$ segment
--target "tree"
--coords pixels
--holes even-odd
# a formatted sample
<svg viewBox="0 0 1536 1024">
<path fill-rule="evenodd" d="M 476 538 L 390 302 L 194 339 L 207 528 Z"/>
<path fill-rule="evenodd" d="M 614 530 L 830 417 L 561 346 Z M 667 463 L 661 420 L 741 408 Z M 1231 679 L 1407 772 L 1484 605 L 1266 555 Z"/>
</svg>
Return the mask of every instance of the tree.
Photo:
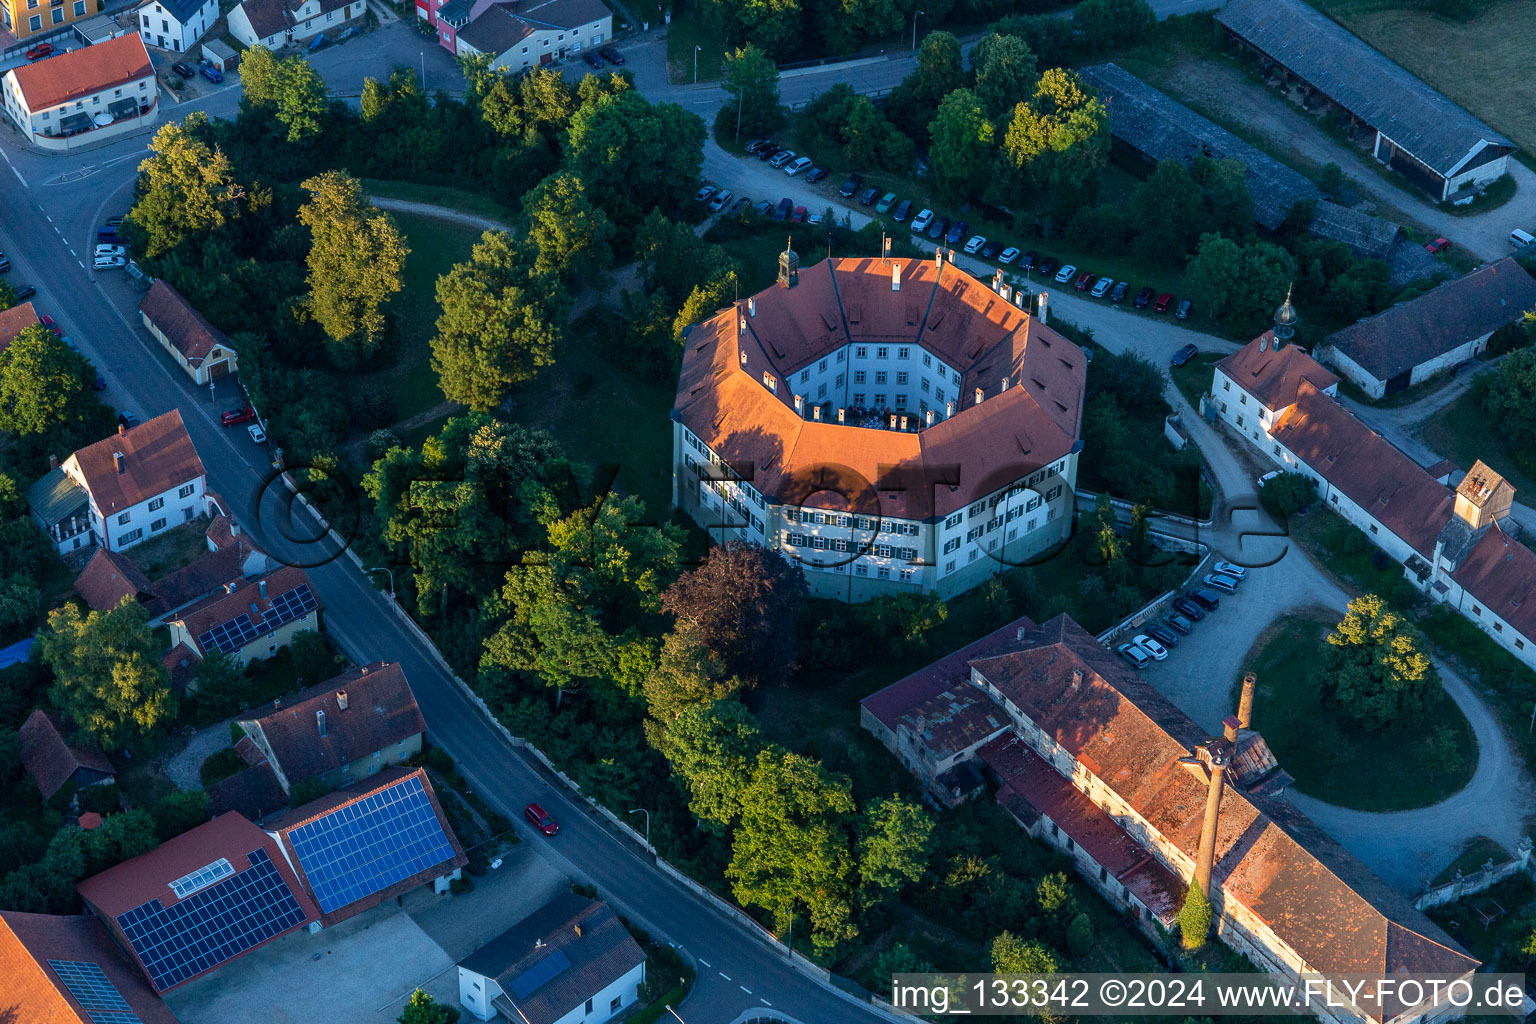
<svg viewBox="0 0 1536 1024">
<path fill-rule="evenodd" d="M 1325 194 L 1337 198 L 1344 190 L 1347 185 L 1347 180 L 1341 167 L 1336 163 L 1331 161 L 1324 164 L 1320 170 L 1319 179 L 1319 186 Z"/>
<path fill-rule="evenodd" d="M 48 328 L 36 324 L 22 330 L 0 354 L 0 429 L 19 435 L 57 434 L 65 427 L 88 421 L 99 404 L 89 388 L 95 379 L 84 359 L 55 336 Z"/>
<path fill-rule="evenodd" d="M 457 1007 L 439 1003 L 419 987 L 412 994 L 397 1019 L 398 1024 L 456 1024 L 460 1017 L 460 1011 Z"/>
<path fill-rule="evenodd" d="M 702 165 L 705 130 L 701 118 L 673 103 L 651 104 L 634 89 L 607 95 L 577 110 L 571 118 L 565 149 L 568 166 L 582 182 L 590 195 L 596 197 L 619 228 L 634 228 L 652 208 L 677 219 L 691 211 L 691 200 Z"/>
<path fill-rule="evenodd" d="M 1252 234 L 1254 217 L 1253 200 L 1247 181 L 1247 168 L 1242 162 L 1231 159 L 1214 160 L 1199 154 L 1194 162 L 1192 176 L 1202 191 L 1211 229 L 1233 238 L 1246 238 Z"/>
<path fill-rule="evenodd" d="M 685 706 L 659 735 L 658 747 L 689 795 L 689 811 L 718 831 L 734 823 L 740 816 L 742 795 L 763 744 L 758 724 L 749 711 L 736 699 L 719 699 Z"/>
<path fill-rule="evenodd" d="M 369 204 L 359 182 L 343 172 L 330 171 L 302 182 L 312 198 L 299 209 L 299 221 L 311 229 L 312 241 L 308 257 L 310 297 L 309 308 L 329 338 L 331 358 L 341 369 L 356 370 L 375 360 L 386 336 L 385 302 L 402 287 L 401 275 L 410 248 L 390 217 Z"/>
<path fill-rule="evenodd" d="M 1219 234 L 1208 233 L 1201 236 L 1195 257 L 1189 261 L 1186 272 L 1186 282 L 1191 298 L 1200 307 L 1213 312 L 1226 309 L 1239 288 L 1243 254 L 1241 245 Z"/>
<path fill-rule="evenodd" d="M 107 612 L 93 611 L 83 619 L 76 604 L 66 604 L 48 614 L 48 627 L 38 633 L 35 643 L 40 658 L 53 669 L 55 681 L 50 691 L 50 702 L 69 717 L 81 734 L 106 751 L 118 750 L 151 737 L 175 718 L 178 703 L 160 660 L 160 651 L 141 605 L 129 601 Z"/>
<path fill-rule="evenodd" d="M 17 303 L 17 293 L 15 287 L 7 281 L 0 281 L 0 310 L 7 310 L 13 308 Z"/>
<path fill-rule="evenodd" d="M 1006 122 L 1017 104 L 1028 101 L 1033 93 L 1039 77 L 1036 57 L 1024 40 L 1018 37 L 989 33 L 976 42 L 969 57 L 975 72 L 974 90 L 988 117 L 994 124 Z"/>
<path fill-rule="evenodd" d="M 1317 497 L 1315 482 L 1311 476 L 1297 472 L 1284 472 L 1267 480 L 1261 485 L 1259 493 L 1261 504 L 1272 516 L 1282 521 L 1308 507 Z"/>
<path fill-rule="evenodd" d="M 964 85 L 964 72 L 962 52 L 956 35 L 946 31 L 935 31 L 924 36 L 919 51 L 918 66 L 914 73 L 916 86 L 913 99 L 929 109 L 935 109 L 945 96 Z"/>
<path fill-rule="evenodd" d="M 526 564 L 509 571 L 501 596 L 513 610 L 513 616 L 486 640 L 480 662 L 481 672 L 518 671 L 534 673 L 547 685 L 557 689 L 557 708 L 563 700 L 564 691 L 575 683 L 591 681 L 610 674 L 618 650 L 614 641 L 605 631 L 594 610 L 580 605 L 558 585 L 554 570 L 546 565 Z"/>
<path fill-rule="evenodd" d="M 1368 730 L 1379 730 L 1390 726 L 1398 728 L 1417 720 L 1429 708 L 1440 688 L 1439 674 L 1425 649 L 1424 638 L 1416 626 L 1388 607 L 1378 595 L 1367 594 L 1350 601 L 1346 615 L 1327 638 L 1325 661 L 1326 671 L 1320 675 L 1321 687 Z"/>
<path fill-rule="evenodd" d="M 303 630 L 293 636 L 287 647 L 296 683 L 307 686 L 326 680 L 344 667 L 344 661 L 332 651 L 324 635 L 315 630 Z"/>
<path fill-rule="evenodd" d="M 327 110 L 328 98 L 324 81 L 306 59 L 298 54 L 278 59 L 265 46 L 257 45 L 246 50 L 241 58 L 240 75 L 243 91 L 242 104 L 267 113 L 286 129 L 286 143 L 298 143 L 319 134 Z"/>
<path fill-rule="evenodd" d="M 1477 376 L 1475 386 L 1481 393 L 1481 406 L 1495 429 L 1517 449 L 1528 449 L 1536 435 L 1536 348 L 1525 348 L 1514 351 L 1503 359 L 1495 372 Z"/>
<path fill-rule="evenodd" d="M 777 129 L 783 123 L 783 109 L 780 105 L 777 66 L 756 44 L 749 43 L 744 47 L 726 54 L 722 87 L 729 97 L 719 114 L 722 126 L 739 120 L 739 131 L 751 136 L 764 136 Z"/>
<path fill-rule="evenodd" d="M 733 40 L 749 40 L 772 55 L 781 56 L 790 52 L 801 29 L 801 9 L 799 0 L 768 0 L 758 3 L 746 4 L 730 0 L 703 0 L 700 7 L 709 23 L 726 37 Z"/>
<path fill-rule="evenodd" d="M 612 264 L 613 254 L 610 245 L 614 230 L 605 213 L 590 202 L 580 180 L 568 172 L 558 172 L 542 181 L 524 196 L 524 215 L 528 238 L 537 253 L 533 266 L 533 273 L 598 286 L 602 273 Z"/>
<path fill-rule="evenodd" d="M 194 684 L 191 691 L 200 703 L 215 709 L 233 709 L 244 691 L 246 682 L 242 665 L 233 658 L 214 651 L 198 662 L 194 670 Z"/>
<path fill-rule="evenodd" d="M 604 498 L 549 523 L 547 530 L 550 562 L 558 585 L 578 603 L 599 610 L 607 623 L 616 629 L 661 610 L 661 595 L 677 563 L 683 535 L 675 524 L 645 525 L 647 518 L 644 503 L 636 496 Z"/>
<path fill-rule="evenodd" d="M 828 0 L 815 4 L 817 26 L 830 49 L 822 52 L 843 53 L 850 52 L 866 41 L 886 36 L 900 29 L 905 20 L 905 14 L 898 0 Z"/>
<path fill-rule="evenodd" d="M 1072 24 L 1080 35 L 1085 48 L 1092 52 L 1110 49 L 1144 39 L 1156 23 L 1156 15 L 1145 0 L 1084 0 L 1072 10 Z"/>
<path fill-rule="evenodd" d="M 469 261 L 456 265 L 438 280 L 436 294 L 443 311 L 436 323 L 437 333 L 432 340 L 432 364 L 445 397 L 486 412 L 498 405 L 514 387 L 531 379 L 543 368 L 554 363 L 566 297 L 556 281 L 532 271 L 511 235 L 487 231 L 473 249 Z"/>
<path fill-rule="evenodd" d="M 920 805 L 895 798 L 881 798 L 867 806 L 861 819 L 858 839 L 859 871 L 863 892 L 874 895 L 870 902 L 895 899 L 905 886 L 920 879 L 926 870 L 935 823 Z"/>
<path fill-rule="evenodd" d="M 939 193 L 954 202 L 963 202 L 973 197 L 980 191 L 990 174 L 992 165 L 993 127 L 986 117 L 981 103 L 969 89 L 959 88 L 946 95 L 929 127 L 931 139 L 930 153 Z"/>
<path fill-rule="evenodd" d="M 794 670 L 799 613 L 807 594 L 803 570 L 759 545 L 732 542 L 711 547 L 699 567 L 678 577 L 662 596 L 662 607 L 671 614 L 697 624 L 704 645 L 722 659 L 726 673 L 767 685 L 783 683 Z"/>
<path fill-rule="evenodd" d="M 1136 238 L 1137 253 L 1143 259 L 1176 265 L 1182 262 L 1201 237 L 1204 220 L 1201 189 L 1180 159 L 1166 159 L 1159 162 L 1151 175 L 1133 189 L 1130 206 L 1132 220 L 1141 226 Z"/>
<path fill-rule="evenodd" d="M 207 792 L 200 790 L 178 790 L 157 801 L 151 808 L 158 840 L 164 842 L 209 821 L 209 798 Z"/>
<path fill-rule="evenodd" d="M 182 121 L 164 124 L 156 133 L 150 145 L 152 156 L 140 164 L 134 204 L 124 219 L 132 234 L 141 235 L 144 241 L 134 247 L 151 259 L 181 246 L 184 241 L 208 235 L 232 222 L 240 213 L 248 192 L 235 178 L 230 158 L 205 140 L 211 134 L 206 114 L 195 112 Z"/>
<path fill-rule="evenodd" d="M 854 865 L 847 827 L 855 809 L 847 778 L 830 776 L 818 763 L 800 755 L 776 749 L 760 750 L 751 778 L 741 792 L 742 813 L 734 837 L 731 862 L 725 870 L 735 896 L 742 904 L 759 906 L 773 913 L 779 931 L 787 931 L 796 908 L 804 907 L 809 913 L 813 945 L 824 954 L 856 936 L 850 889 Z"/>
<path fill-rule="evenodd" d="M 1094 942 L 1094 932 L 1091 918 L 1085 913 L 1079 913 L 1072 921 L 1067 930 L 1068 953 L 1075 958 L 1083 957 L 1092 949 Z"/>
<path fill-rule="evenodd" d="M 1192 299 L 1203 308 L 1219 315 L 1224 329 L 1239 337 L 1255 337 L 1267 327 L 1295 277 L 1297 263 L 1286 250 L 1270 242 L 1255 242 L 1243 247 L 1219 234 L 1209 233 L 1202 236 L 1195 256 L 1188 264 L 1186 278 Z"/>
<path fill-rule="evenodd" d="M 741 681 L 728 673 L 723 662 L 706 642 L 703 629 L 693 620 L 682 620 L 674 631 L 664 638 L 657 663 L 644 682 L 643 691 L 651 718 L 667 729 L 691 708 L 716 703 L 731 697 L 741 689 Z M 658 734 L 652 734 L 653 745 L 665 747 Z"/>
<path fill-rule="evenodd" d="M 1014 179 L 1004 190 L 1019 196 L 1027 183 L 1047 191 L 1058 211 L 1082 207 L 1097 192 L 1098 178 L 1109 157 L 1108 110 L 1074 72 L 1057 67 L 1043 72 L 1029 101 L 1017 105 L 1002 144 L 1003 166 Z"/>
<path fill-rule="evenodd" d="M 1213 918 L 1213 911 L 1208 898 L 1199 886 L 1191 884 L 1188 888 L 1185 899 L 1178 916 L 1182 946 L 1188 950 L 1198 950 L 1206 944 Z"/>
<path fill-rule="evenodd" d="M 1061 966 L 1058 956 L 1039 941 L 1025 939 L 1005 931 L 994 938 L 990 950 L 994 970 L 998 973 L 1009 974 L 1044 974 L 1059 973 Z"/>
</svg>

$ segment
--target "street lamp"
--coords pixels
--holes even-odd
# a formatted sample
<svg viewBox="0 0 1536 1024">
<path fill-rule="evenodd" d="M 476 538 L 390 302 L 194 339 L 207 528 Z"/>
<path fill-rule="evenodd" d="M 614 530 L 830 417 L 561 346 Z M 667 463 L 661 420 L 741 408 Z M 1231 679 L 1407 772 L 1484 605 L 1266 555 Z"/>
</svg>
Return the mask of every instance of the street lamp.
<svg viewBox="0 0 1536 1024">
<path fill-rule="evenodd" d="M 927 13 L 924 11 L 914 11 L 913 30 L 913 42 L 912 47 L 914 51 L 916 48 L 917 22 L 918 17 Z"/>
<path fill-rule="evenodd" d="M 364 570 L 367 572 L 380 571 L 384 571 L 388 574 L 390 581 L 390 590 L 389 595 L 393 601 L 396 597 L 394 586 L 392 570 L 386 567 L 371 567 Z"/>
<path fill-rule="evenodd" d="M 419 51 L 419 55 L 421 59 L 421 79 L 423 94 L 426 90 L 425 68 L 424 59 L 424 51 Z"/>
<path fill-rule="evenodd" d="M 631 810 L 627 813 L 631 815 L 635 813 L 644 813 L 646 817 L 645 836 L 647 846 L 650 846 L 649 834 L 650 824 L 650 817 L 648 809 L 642 808 Z"/>
<path fill-rule="evenodd" d="M 694 84 L 697 85 L 698 79 L 698 54 L 702 47 L 701 45 L 695 45 L 694 62 Z"/>
<path fill-rule="evenodd" d="M 666 1005 L 667 1011 L 681 1024 L 687 1024 L 683 1020 L 670 1005 Z"/>
</svg>

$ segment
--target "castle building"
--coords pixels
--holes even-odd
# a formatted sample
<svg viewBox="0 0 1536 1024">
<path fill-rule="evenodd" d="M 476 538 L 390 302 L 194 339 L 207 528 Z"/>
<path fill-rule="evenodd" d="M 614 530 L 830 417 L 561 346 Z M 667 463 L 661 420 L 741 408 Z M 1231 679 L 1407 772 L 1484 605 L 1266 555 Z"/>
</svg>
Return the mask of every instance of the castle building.
<svg viewBox="0 0 1536 1024">
<path fill-rule="evenodd" d="M 1070 535 L 1088 355 L 1047 325 L 1043 297 L 1039 315 L 1026 312 L 1027 297 L 996 278 L 990 288 L 943 259 L 830 258 L 804 270 L 789 248 L 780 256 L 779 283 L 696 324 L 687 337 L 673 412 L 673 501 L 719 541 L 740 540 L 766 546 L 804 567 L 812 594 L 855 600 L 901 592 L 957 594 L 1003 569 L 1040 559 Z"/>
</svg>

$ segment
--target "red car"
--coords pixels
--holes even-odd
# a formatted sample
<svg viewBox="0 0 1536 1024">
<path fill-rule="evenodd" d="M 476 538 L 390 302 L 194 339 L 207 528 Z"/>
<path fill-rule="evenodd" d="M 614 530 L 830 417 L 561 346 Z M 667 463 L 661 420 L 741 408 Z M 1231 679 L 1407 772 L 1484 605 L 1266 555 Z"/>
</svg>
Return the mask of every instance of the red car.
<svg viewBox="0 0 1536 1024">
<path fill-rule="evenodd" d="M 1083 272 L 1077 278 L 1074 285 L 1075 290 L 1080 291 L 1084 291 L 1088 289 L 1096 279 L 1097 275 L 1093 272 Z"/>
<path fill-rule="evenodd" d="M 40 323 L 58 337 L 62 337 L 61 329 L 57 325 L 51 316 L 44 314 L 39 317 Z"/>
<path fill-rule="evenodd" d="M 1426 244 L 1425 249 L 1431 253 L 1437 253 L 1446 250 L 1452 245 L 1448 240 L 1442 237 L 1436 239 L 1432 242 Z"/>
<path fill-rule="evenodd" d="M 35 61 L 52 55 L 56 51 L 53 45 L 47 42 L 38 44 L 26 51 L 25 56 L 29 61 Z"/>
<path fill-rule="evenodd" d="M 227 411 L 221 414 L 221 425 L 228 427 L 249 422 L 255 419 L 254 409 L 248 405 L 240 409 Z"/>
<path fill-rule="evenodd" d="M 1154 311 L 1157 313 L 1166 313 L 1174 300 L 1174 296 L 1170 293 L 1162 293 L 1157 298 L 1154 304 Z"/>
<path fill-rule="evenodd" d="M 559 827 L 552 817 L 537 803 L 530 803 L 524 810 L 525 818 L 543 834 L 547 836 L 553 836 L 558 833 Z"/>
<path fill-rule="evenodd" d="M 806 206 L 796 206 L 794 209 L 790 218 L 791 222 L 800 223 L 804 223 L 807 219 L 808 214 Z"/>
</svg>

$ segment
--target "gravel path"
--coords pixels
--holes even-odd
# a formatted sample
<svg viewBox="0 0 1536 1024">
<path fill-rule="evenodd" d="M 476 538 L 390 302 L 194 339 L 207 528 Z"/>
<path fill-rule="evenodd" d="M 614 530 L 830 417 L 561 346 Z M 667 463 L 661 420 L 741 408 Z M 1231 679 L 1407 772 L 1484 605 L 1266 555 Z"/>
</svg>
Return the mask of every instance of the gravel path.
<svg viewBox="0 0 1536 1024">
<path fill-rule="evenodd" d="M 164 766 L 164 772 L 179 789 L 188 790 L 201 789 L 200 767 L 207 758 L 218 751 L 230 746 L 230 733 L 228 721 L 223 721 L 197 732 L 183 749 L 167 760 Z"/>
<path fill-rule="evenodd" d="M 486 230 L 512 232 L 511 227 L 493 219 L 466 213 L 450 208 L 424 203 L 369 195 L 368 200 L 381 209 L 429 216 L 451 221 Z"/>
</svg>

